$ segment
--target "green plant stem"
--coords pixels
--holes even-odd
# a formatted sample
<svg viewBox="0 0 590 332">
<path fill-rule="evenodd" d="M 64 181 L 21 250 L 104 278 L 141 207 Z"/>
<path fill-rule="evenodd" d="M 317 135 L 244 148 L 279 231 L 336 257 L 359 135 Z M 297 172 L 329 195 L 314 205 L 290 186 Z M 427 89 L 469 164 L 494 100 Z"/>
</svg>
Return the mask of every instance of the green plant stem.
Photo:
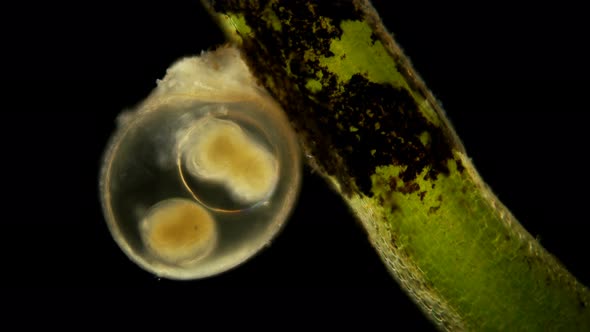
<svg viewBox="0 0 590 332">
<path fill-rule="evenodd" d="M 283 107 L 297 131 L 310 164 L 328 180 L 349 205 L 368 233 L 371 242 L 394 277 L 434 323 L 443 330 L 590 330 L 590 293 L 516 221 L 510 212 L 493 194 L 480 178 L 440 106 L 410 65 L 367 1 L 296 1 L 282 2 L 272 1 L 223 1 L 205 4 L 230 39 L 240 47 L 253 74 Z"/>
</svg>

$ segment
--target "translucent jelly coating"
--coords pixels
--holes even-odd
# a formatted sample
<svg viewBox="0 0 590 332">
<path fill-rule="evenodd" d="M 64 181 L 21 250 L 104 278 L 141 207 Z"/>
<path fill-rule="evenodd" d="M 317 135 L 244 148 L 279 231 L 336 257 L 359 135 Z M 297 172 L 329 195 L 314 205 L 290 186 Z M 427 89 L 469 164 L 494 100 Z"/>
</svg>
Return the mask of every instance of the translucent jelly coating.
<svg viewBox="0 0 590 332">
<path fill-rule="evenodd" d="M 187 169 L 194 175 L 206 179 L 222 182 L 230 190 L 234 197 L 245 202 L 256 202 L 266 197 L 274 188 L 278 179 L 278 173 L 277 160 L 269 150 L 249 137 L 239 125 L 231 121 L 209 117 L 205 117 L 197 122 L 191 130 L 190 144 L 185 144 Z"/>
<path fill-rule="evenodd" d="M 205 256 L 215 243 L 216 235 L 215 220 L 205 209 L 196 203 L 185 199 L 170 199 L 161 202 L 152 207 L 142 222 L 142 233 L 145 244 L 156 256 L 170 263 L 177 263 L 196 260 Z"/>
</svg>

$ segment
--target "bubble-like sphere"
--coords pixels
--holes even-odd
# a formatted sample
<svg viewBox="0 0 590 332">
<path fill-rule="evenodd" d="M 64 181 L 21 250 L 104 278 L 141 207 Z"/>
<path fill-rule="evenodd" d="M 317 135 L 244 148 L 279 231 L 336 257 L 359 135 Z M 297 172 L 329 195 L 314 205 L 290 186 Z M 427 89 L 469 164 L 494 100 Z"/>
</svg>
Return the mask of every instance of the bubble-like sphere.
<svg viewBox="0 0 590 332">
<path fill-rule="evenodd" d="M 216 51 L 181 60 L 172 66 L 153 92 L 136 110 L 122 114 L 119 119 L 119 126 L 112 138 L 104 158 L 100 182 L 101 197 L 106 220 L 113 237 L 126 255 L 144 269 L 162 277 L 174 279 L 192 279 L 210 276 L 226 271 L 244 262 L 270 243 L 283 226 L 296 200 L 300 185 L 301 169 L 300 152 L 295 135 L 282 110 L 264 90 L 258 87 L 235 49 L 225 47 Z"/>
</svg>

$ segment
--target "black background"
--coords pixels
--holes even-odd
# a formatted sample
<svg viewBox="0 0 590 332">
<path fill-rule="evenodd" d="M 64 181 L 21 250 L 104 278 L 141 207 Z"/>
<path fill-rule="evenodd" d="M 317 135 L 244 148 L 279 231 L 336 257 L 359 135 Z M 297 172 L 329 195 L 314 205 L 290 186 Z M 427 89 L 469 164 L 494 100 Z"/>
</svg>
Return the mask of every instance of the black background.
<svg viewBox="0 0 590 332">
<path fill-rule="evenodd" d="M 270 247 L 245 264 L 220 276 L 198 281 L 180 282 L 161 280 L 139 269 L 126 258 L 110 237 L 100 210 L 97 182 L 101 155 L 119 112 L 144 99 L 174 60 L 210 49 L 223 42 L 223 37 L 195 0 L 173 0 L 158 2 L 108 0 L 94 3 L 26 3 L 3 10 L 3 81 L 6 104 L 2 107 L 3 166 L 5 177 L 1 252 L 3 263 L 0 287 L 6 290 L 57 289 L 74 293 L 83 289 L 130 290 L 153 294 L 161 291 L 173 297 L 213 296 L 263 300 L 280 311 L 283 306 L 301 302 L 296 315 L 307 318 L 312 312 L 323 323 L 358 321 L 380 321 L 376 317 L 385 316 L 411 328 L 429 329 L 433 328 L 390 277 L 345 206 L 317 176 L 306 170 L 299 202 L 287 226 Z M 586 167 L 590 77 L 589 53 L 586 49 L 589 27 L 582 8 L 563 3 L 518 8 L 497 2 L 465 6 L 416 3 L 402 5 L 379 1 L 375 3 L 385 22 L 443 106 L 483 178 L 522 223 L 585 284 L 590 284 L 590 273 L 587 268 L 587 191 L 590 184 Z"/>
</svg>

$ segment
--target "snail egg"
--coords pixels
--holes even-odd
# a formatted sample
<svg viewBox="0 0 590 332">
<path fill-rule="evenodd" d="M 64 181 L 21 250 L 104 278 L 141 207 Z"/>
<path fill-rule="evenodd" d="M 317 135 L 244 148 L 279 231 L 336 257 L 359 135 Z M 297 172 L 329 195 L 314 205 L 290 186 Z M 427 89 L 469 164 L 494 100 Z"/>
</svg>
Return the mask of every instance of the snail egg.
<svg viewBox="0 0 590 332">
<path fill-rule="evenodd" d="M 295 203 L 300 185 L 301 169 L 300 152 L 295 134 L 279 106 L 254 81 L 235 48 L 224 47 L 216 51 L 181 60 L 169 68 L 166 76 L 136 110 L 122 114 L 118 129 L 112 137 L 104 157 L 100 181 L 100 193 L 106 221 L 113 238 L 125 254 L 142 268 L 161 277 L 173 279 L 197 279 L 224 272 L 246 261 L 269 243 L 280 231 Z"/>
</svg>

